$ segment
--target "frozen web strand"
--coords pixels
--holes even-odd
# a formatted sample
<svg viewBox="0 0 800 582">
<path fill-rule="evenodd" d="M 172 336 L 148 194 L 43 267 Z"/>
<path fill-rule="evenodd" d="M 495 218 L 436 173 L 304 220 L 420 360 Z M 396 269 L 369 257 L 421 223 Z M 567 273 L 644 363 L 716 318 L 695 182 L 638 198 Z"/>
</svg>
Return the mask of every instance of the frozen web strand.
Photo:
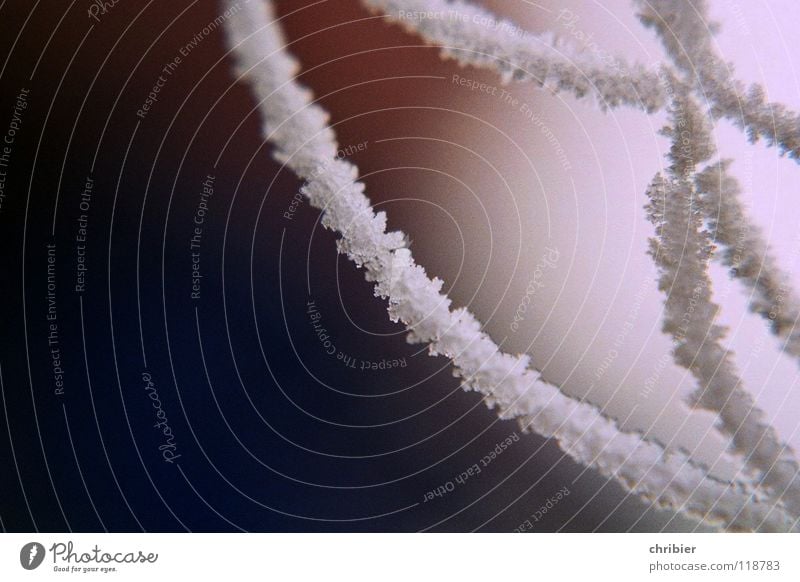
<svg viewBox="0 0 800 582">
<path fill-rule="evenodd" d="M 782 340 L 780 348 L 800 361 L 800 304 L 788 274 L 783 272 L 770 252 L 759 228 L 751 224 L 741 200 L 741 188 L 738 181 L 728 172 L 731 160 L 724 160 L 706 168 L 696 176 L 695 184 L 702 203 L 701 207 L 711 230 L 712 239 L 723 249 L 719 256 L 722 263 L 728 268 L 731 276 L 741 281 L 750 298 L 750 310 L 760 316 L 767 322 L 772 333 Z"/>
<path fill-rule="evenodd" d="M 766 101 L 766 92 L 761 85 L 753 84 L 749 87 L 733 77 L 733 67 L 719 57 L 713 47 L 713 35 L 718 26 L 709 19 L 707 0 L 633 0 L 640 8 L 639 18 L 646 26 L 651 27 L 656 31 L 669 55 L 677 67 L 694 80 L 696 94 L 704 101 L 708 101 L 713 115 L 727 119 L 745 131 L 752 143 L 763 138 L 800 163 L 800 115 L 787 109 L 786 105 Z"/>
<path fill-rule="evenodd" d="M 658 174 L 646 192 L 650 201 L 646 208 L 649 218 L 656 227 L 656 238 L 651 239 L 650 253 L 660 271 L 659 287 L 666 295 L 663 329 L 674 341 L 673 353 L 676 363 L 690 371 L 698 382 L 698 388 L 691 396 L 689 404 L 718 413 L 720 430 L 731 438 L 733 451 L 743 457 L 750 468 L 758 471 L 758 481 L 789 508 L 793 515 L 800 516 L 800 484 L 797 464 L 792 450 L 778 439 L 776 432 L 764 419 L 764 414 L 743 387 L 731 354 L 723 345 L 726 329 L 715 323 L 720 307 L 712 300 L 712 283 L 709 273 L 709 262 L 714 248 L 710 234 L 704 227 L 703 203 L 695 190 L 696 164 L 707 162 L 715 153 L 709 120 L 689 93 L 687 84 L 665 76 L 672 102 L 670 106 L 670 124 L 662 132 L 672 140 L 667 179 Z"/>
<path fill-rule="evenodd" d="M 579 97 L 594 94 L 600 106 L 604 109 L 624 105 L 635 107 L 653 113 L 663 106 L 663 96 L 656 76 L 641 66 L 628 65 L 621 60 L 615 61 L 619 66 L 610 67 L 579 53 L 566 44 L 558 43 L 553 35 L 537 36 L 523 30 L 509 20 L 499 18 L 492 13 L 463 0 L 362 0 L 363 4 L 374 12 L 382 14 L 408 31 L 416 34 L 428 43 L 441 48 L 442 57 L 453 59 L 462 65 L 491 69 L 500 74 L 504 82 L 515 81 L 532 81 L 555 92 L 564 91 Z"/>
<path fill-rule="evenodd" d="M 373 212 L 354 165 L 336 158 L 337 145 L 324 110 L 312 103 L 311 93 L 293 81 L 299 66 L 283 49 L 284 42 L 270 4 L 251 1 L 227 21 L 228 41 L 236 56 L 238 74 L 247 79 L 259 103 L 266 137 L 276 146 L 275 157 L 308 183 L 301 189 L 312 205 L 323 211 L 323 225 L 340 233 L 338 249 L 366 271 L 366 278 L 376 284 L 376 294 L 388 300 L 391 318 L 407 325 L 409 342 L 428 342 L 432 354 L 444 354 L 454 362 L 454 374 L 462 379 L 465 389 L 478 390 L 502 418 L 519 418 L 522 426 L 554 439 L 571 458 L 619 481 L 627 489 L 662 508 L 668 508 L 717 527 L 735 530 L 792 531 L 798 527 L 793 519 L 755 489 L 741 482 L 722 482 L 711 477 L 681 452 L 669 452 L 638 434 L 624 432 L 592 406 L 564 395 L 558 388 L 542 380 L 539 372 L 530 367 L 529 357 L 504 354 L 482 329 L 478 321 L 465 309 L 450 310 L 451 300 L 441 293 L 442 281 L 428 278 L 423 268 L 415 264 L 402 233 L 386 233 L 386 214 Z"/>
</svg>

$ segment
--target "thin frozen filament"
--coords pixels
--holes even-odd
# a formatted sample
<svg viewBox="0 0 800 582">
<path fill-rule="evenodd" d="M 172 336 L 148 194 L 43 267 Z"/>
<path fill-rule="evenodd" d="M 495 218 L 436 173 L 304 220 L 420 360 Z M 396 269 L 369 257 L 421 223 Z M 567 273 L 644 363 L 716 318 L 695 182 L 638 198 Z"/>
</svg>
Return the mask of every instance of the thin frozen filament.
<svg viewBox="0 0 800 582">
<path fill-rule="evenodd" d="M 362 0 L 364 5 L 375 12 L 379 12 L 432 45 L 440 47 L 442 56 L 466 65 L 491 69 L 499 73 L 504 81 L 532 81 L 555 92 L 564 91 L 579 97 L 595 95 L 601 107 L 633 106 L 652 113 L 663 106 L 663 95 L 656 76 L 639 65 L 629 65 L 619 58 L 613 67 L 579 53 L 564 43 L 559 43 L 554 35 L 534 35 L 521 29 L 509 20 L 499 18 L 490 12 L 462 0 Z"/>
</svg>

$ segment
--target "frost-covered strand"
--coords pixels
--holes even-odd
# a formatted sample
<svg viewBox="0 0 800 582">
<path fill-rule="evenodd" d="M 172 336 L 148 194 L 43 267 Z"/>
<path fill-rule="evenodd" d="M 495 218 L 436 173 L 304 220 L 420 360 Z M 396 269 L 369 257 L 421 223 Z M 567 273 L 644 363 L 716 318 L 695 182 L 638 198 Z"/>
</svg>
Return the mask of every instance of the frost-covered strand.
<svg viewBox="0 0 800 582">
<path fill-rule="evenodd" d="M 704 230 L 704 218 L 693 180 L 697 163 L 705 162 L 714 154 L 709 123 L 684 85 L 672 78 L 669 85 L 675 89 L 670 110 L 671 125 L 663 131 L 673 140 L 669 156 L 668 180 L 657 175 L 647 192 L 650 201 L 647 207 L 648 217 L 656 226 L 656 238 L 651 240 L 650 252 L 661 272 L 659 287 L 666 295 L 663 329 L 675 342 L 673 353 L 676 363 L 691 371 L 700 386 L 692 395 L 692 404 L 719 414 L 721 430 L 732 438 L 733 450 L 744 457 L 749 467 L 758 471 L 760 482 L 791 509 L 794 515 L 800 516 L 800 481 L 795 481 L 799 471 L 792 450 L 780 442 L 773 428 L 764 421 L 764 415 L 744 389 L 730 353 L 722 344 L 727 330 L 714 323 L 720 307 L 713 302 L 708 265 L 713 248 L 708 231 Z"/>
<path fill-rule="evenodd" d="M 773 334 L 782 339 L 780 349 L 800 360 L 800 304 L 788 274 L 783 272 L 770 252 L 759 228 L 752 225 L 740 199 L 741 191 L 739 183 L 728 171 L 731 160 L 723 160 L 717 164 L 711 165 L 696 176 L 695 184 L 702 203 L 701 207 L 708 222 L 713 240 L 723 249 L 719 256 L 723 264 L 729 267 L 731 276 L 741 281 L 750 297 L 750 309 L 767 321 Z"/>
<path fill-rule="evenodd" d="M 602 108 L 628 105 L 654 112 L 663 106 L 663 96 L 656 77 L 641 66 L 631 66 L 618 59 L 615 67 L 588 58 L 562 43 L 558 43 L 552 35 L 535 36 L 524 31 L 514 24 L 468 2 L 461 0 L 362 0 L 365 6 L 376 12 L 380 12 L 431 44 L 442 48 L 442 56 L 456 60 L 461 64 L 492 69 L 501 74 L 504 81 L 532 81 L 556 91 L 567 91 L 578 97 L 593 93 Z"/>
<path fill-rule="evenodd" d="M 693 191 L 686 183 L 666 181 L 657 176 L 647 193 L 652 199 L 650 211 L 657 228 L 658 238 L 653 241 L 651 251 L 662 273 L 658 287 L 667 294 L 663 328 L 675 341 L 674 356 L 677 363 L 692 372 L 700 385 L 691 397 L 694 405 L 719 413 L 720 429 L 731 437 L 734 450 L 745 458 L 747 465 L 759 472 L 758 480 L 796 515 L 800 515 L 800 481 L 796 480 L 798 469 L 791 450 L 779 441 L 775 432 L 764 420 L 764 414 L 756 406 L 751 396 L 741 388 L 741 382 L 729 352 L 722 345 L 725 329 L 713 323 L 719 307 L 711 301 L 711 282 L 707 272 L 707 264 L 711 247 L 708 233 L 700 230 L 702 220 Z"/>
<path fill-rule="evenodd" d="M 777 145 L 781 151 L 800 162 L 800 114 L 788 110 L 783 104 L 767 102 L 764 89 L 758 83 L 748 87 L 733 77 L 733 68 L 717 55 L 712 44 L 713 34 L 718 26 L 709 21 L 707 0 L 634 0 L 640 8 L 640 18 L 643 23 L 656 31 L 671 58 L 680 69 L 696 81 L 696 92 L 703 101 L 708 101 L 715 116 L 724 117 L 746 131 L 752 143 L 764 137 L 770 145 Z"/>
<path fill-rule="evenodd" d="M 540 378 L 540 374 L 529 367 L 529 357 L 505 355 L 481 328 L 479 322 L 465 309 L 450 310 L 450 300 L 441 293 L 442 281 L 429 279 L 422 267 L 415 264 L 402 233 L 386 233 L 385 213 L 375 214 L 357 179 L 357 168 L 345 161 L 336 159 L 336 143 L 324 112 L 311 102 L 311 95 L 293 80 L 297 64 L 281 50 L 282 40 L 276 24 L 271 22 L 270 5 L 251 2 L 227 22 L 229 43 L 236 53 L 239 72 L 247 78 L 259 99 L 266 137 L 276 145 L 276 156 L 308 183 L 302 190 L 314 206 L 323 210 L 324 225 L 340 233 L 339 250 L 365 269 L 367 279 L 376 283 L 376 293 L 388 299 L 392 318 L 403 322 L 409 330 L 409 342 L 429 342 L 432 354 L 444 354 L 453 360 L 455 374 L 464 380 L 465 387 L 480 391 L 504 418 L 520 417 L 524 425 L 547 437 L 553 437 L 572 458 L 622 482 L 628 489 L 663 507 L 668 507 L 708 523 L 731 529 L 781 531 L 796 529 L 796 524 L 786 513 L 740 483 L 717 482 L 682 453 L 665 452 L 658 444 L 643 439 L 640 434 L 623 432 L 593 406 L 570 398 Z"/>
</svg>

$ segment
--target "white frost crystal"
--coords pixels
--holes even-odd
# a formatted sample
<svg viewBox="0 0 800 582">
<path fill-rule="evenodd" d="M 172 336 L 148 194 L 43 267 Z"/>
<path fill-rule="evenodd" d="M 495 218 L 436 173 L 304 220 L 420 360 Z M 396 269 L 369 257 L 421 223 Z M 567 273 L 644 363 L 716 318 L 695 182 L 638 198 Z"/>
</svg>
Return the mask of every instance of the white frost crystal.
<svg viewBox="0 0 800 582">
<path fill-rule="evenodd" d="M 265 136 L 275 145 L 275 156 L 307 183 L 302 189 L 312 205 L 322 210 L 324 225 L 340 234 L 339 249 L 365 270 L 367 279 L 375 283 L 375 294 L 388 300 L 391 318 L 407 325 L 409 342 L 429 344 L 431 354 L 443 354 L 452 360 L 455 374 L 462 379 L 464 388 L 479 391 L 502 418 L 518 418 L 524 428 L 555 439 L 561 448 L 577 461 L 594 468 L 650 502 L 716 526 L 734 530 L 786 531 L 796 529 L 796 521 L 778 504 L 742 482 L 723 482 L 715 479 L 683 453 L 669 451 L 635 433 L 623 432 L 594 406 L 567 396 L 555 386 L 543 381 L 539 372 L 531 367 L 528 356 L 504 354 L 467 309 L 451 309 L 451 300 L 441 292 L 442 281 L 429 278 L 422 267 L 416 264 L 401 232 L 386 233 L 385 213 L 374 214 L 355 166 L 336 157 L 337 145 L 325 112 L 311 101 L 311 94 L 293 79 L 299 67 L 283 48 L 282 33 L 273 18 L 271 2 L 251 1 L 227 21 L 229 43 L 236 56 L 237 70 L 249 83 L 260 106 Z"/>
</svg>

